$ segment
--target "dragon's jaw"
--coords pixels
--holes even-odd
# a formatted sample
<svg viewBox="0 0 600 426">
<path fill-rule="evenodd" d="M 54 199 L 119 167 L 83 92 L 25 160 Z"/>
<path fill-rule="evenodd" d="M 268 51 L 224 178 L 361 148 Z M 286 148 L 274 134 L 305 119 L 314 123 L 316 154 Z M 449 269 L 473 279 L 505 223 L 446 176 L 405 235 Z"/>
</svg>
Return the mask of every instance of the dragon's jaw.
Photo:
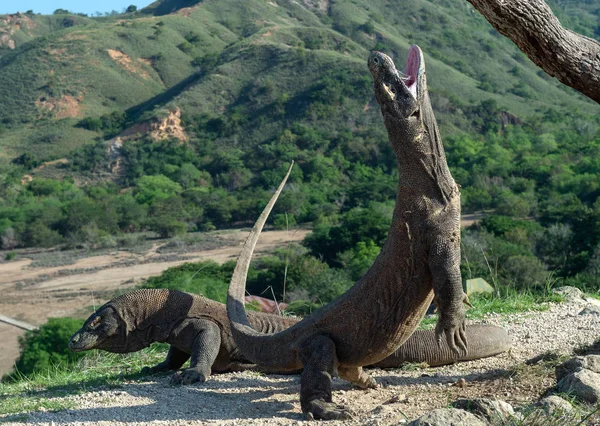
<svg viewBox="0 0 600 426">
<path fill-rule="evenodd" d="M 422 62 L 422 54 L 419 48 L 413 45 L 410 49 L 407 59 L 406 64 L 404 71 L 404 75 L 403 82 L 406 87 L 416 100 L 417 98 L 417 91 L 419 83 L 419 78 L 422 73 L 423 69 Z"/>
</svg>

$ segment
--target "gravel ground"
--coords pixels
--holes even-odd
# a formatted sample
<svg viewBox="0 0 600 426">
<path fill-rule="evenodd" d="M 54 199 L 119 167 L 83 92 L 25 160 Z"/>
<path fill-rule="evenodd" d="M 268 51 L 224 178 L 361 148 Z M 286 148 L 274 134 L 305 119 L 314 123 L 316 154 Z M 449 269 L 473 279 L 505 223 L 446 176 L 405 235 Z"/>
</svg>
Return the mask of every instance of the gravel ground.
<svg viewBox="0 0 600 426">
<path fill-rule="evenodd" d="M 329 425 L 340 424 L 383 425 L 405 423 L 432 409 L 448 406 L 450 402 L 462 397 L 492 397 L 502 399 L 519 406 L 536 400 L 555 384 L 552 375 L 530 377 L 526 374 L 507 374 L 507 371 L 526 360 L 548 351 L 569 354 L 574 347 L 591 343 L 597 338 L 600 327 L 600 310 L 587 302 L 555 304 L 546 312 L 529 312 L 504 316 L 490 314 L 482 322 L 504 326 L 515 341 L 511 352 L 496 357 L 437 368 L 417 369 L 413 371 L 372 369 L 371 373 L 381 385 L 380 389 L 363 391 L 353 388 L 341 379 L 334 379 L 334 401 L 348 406 L 354 412 L 354 420 L 343 422 L 328 422 Z M 294 425 L 304 422 L 298 399 L 299 380 L 297 376 L 262 375 L 250 372 L 215 375 L 206 384 L 176 387 L 169 386 L 169 376 L 151 377 L 147 380 L 124 383 L 120 389 L 100 390 L 55 399 L 72 401 L 76 408 L 57 412 L 33 412 L 19 417 L 20 423 L 5 417 L 8 424 L 67 425 L 144 425 L 253 424 Z M 592 313 L 580 314 L 587 304 Z"/>
</svg>

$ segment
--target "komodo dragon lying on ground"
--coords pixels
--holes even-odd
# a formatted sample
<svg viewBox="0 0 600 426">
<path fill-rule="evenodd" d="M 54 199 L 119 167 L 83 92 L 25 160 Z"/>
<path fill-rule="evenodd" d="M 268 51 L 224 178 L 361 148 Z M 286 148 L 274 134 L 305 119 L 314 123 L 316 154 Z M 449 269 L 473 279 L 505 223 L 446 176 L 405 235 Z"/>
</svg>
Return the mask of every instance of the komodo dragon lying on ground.
<svg viewBox="0 0 600 426">
<path fill-rule="evenodd" d="M 237 349 L 232 337 L 224 304 L 198 296 L 174 290 L 154 289 L 141 289 L 115 298 L 98 309 L 70 339 L 69 346 L 74 351 L 97 349 L 120 353 L 134 352 L 149 346 L 154 342 L 165 342 L 171 345 L 166 360 L 151 368 L 143 369 L 148 373 L 177 370 L 191 357 L 190 368 L 174 374 L 172 382 L 186 384 L 205 381 L 212 372 L 236 371 L 256 368 Z M 384 368 L 398 367 L 407 362 L 424 362 L 432 366 L 444 365 L 456 361 L 465 361 L 495 355 L 508 350 L 512 341 L 503 329 L 495 326 L 471 325 L 466 328 L 467 338 L 472 342 L 466 354 L 457 360 L 446 343 L 438 347 L 433 330 L 417 330 L 395 353 L 373 366 Z M 270 333 L 281 331 L 301 320 L 296 318 L 253 312 L 248 312 L 250 323 L 258 330 Z"/>
<path fill-rule="evenodd" d="M 290 172 L 286 176 L 259 218 L 244 245 L 231 280 L 227 302 L 227 311 L 235 341 L 242 354 L 253 363 L 266 368 L 295 370 L 302 368 L 300 398 L 302 410 L 308 418 L 323 419 L 351 418 L 347 409 L 332 403 L 331 376 L 336 372 L 343 378 L 363 388 L 376 388 L 376 381 L 363 371 L 362 367 L 375 364 L 389 356 L 409 338 L 423 317 L 434 296 L 439 315 L 435 332 L 439 342 L 444 334 L 449 348 L 458 354 L 467 350 L 464 300 L 460 269 L 460 199 L 459 188 L 451 176 L 427 91 L 424 58 L 419 46 L 411 46 L 404 74 L 399 73 L 389 57 L 379 52 L 372 52 L 368 60 L 368 67 L 373 77 L 375 94 L 381 109 L 391 145 L 398 161 L 399 179 L 395 208 L 388 237 L 379 255 L 364 276 L 342 296 L 282 332 L 269 335 L 255 329 L 247 319 L 243 301 L 247 274 L 254 248 L 264 224 Z"/>
</svg>

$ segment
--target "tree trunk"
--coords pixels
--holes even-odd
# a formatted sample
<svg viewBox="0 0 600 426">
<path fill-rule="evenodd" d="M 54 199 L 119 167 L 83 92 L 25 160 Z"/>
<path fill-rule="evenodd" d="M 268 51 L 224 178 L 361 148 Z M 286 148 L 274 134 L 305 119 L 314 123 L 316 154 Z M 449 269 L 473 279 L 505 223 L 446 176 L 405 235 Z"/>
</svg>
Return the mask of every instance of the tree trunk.
<svg viewBox="0 0 600 426">
<path fill-rule="evenodd" d="M 563 27 L 550 8 L 543 0 L 468 0 L 500 33 L 510 39 L 536 64 L 550 75 L 599 103 L 600 103 L 600 43 Z"/>
</svg>

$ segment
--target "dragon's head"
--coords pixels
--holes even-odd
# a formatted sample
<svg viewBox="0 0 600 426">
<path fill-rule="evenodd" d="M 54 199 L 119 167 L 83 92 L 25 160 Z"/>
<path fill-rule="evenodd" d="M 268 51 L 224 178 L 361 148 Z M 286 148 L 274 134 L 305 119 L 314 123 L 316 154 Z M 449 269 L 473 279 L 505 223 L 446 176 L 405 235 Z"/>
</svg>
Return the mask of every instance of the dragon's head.
<svg viewBox="0 0 600 426">
<path fill-rule="evenodd" d="M 89 317 L 81 328 L 73 335 L 69 341 L 69 348 L 76 352 L 94 349 L 102 349 L 114 352 L 120 352 L 120 349 L 123 345 L 121 341 L 123 337 L 123 331 L 125 327 L 124 322 L 118 314 L 115 308 L 107 304 L 102 307 Z"/>
<path fill-rule="evenodd" d="M 422 50 L 414 44 L 409 50 L 406 66 L 403 73 L 399 73 L 390 57 L 380 52 L 374 51 L 369 55 L 368 66 L 373 78 L 376 98 L 380 106 L 388 131 L 401 129 L 409 135 L 417 135 L 423 127 L 422 114 L 422 108 L 427 98 L 426 94 L 427 90 L 426 86 L 425 67 Z"/>
</svg>

